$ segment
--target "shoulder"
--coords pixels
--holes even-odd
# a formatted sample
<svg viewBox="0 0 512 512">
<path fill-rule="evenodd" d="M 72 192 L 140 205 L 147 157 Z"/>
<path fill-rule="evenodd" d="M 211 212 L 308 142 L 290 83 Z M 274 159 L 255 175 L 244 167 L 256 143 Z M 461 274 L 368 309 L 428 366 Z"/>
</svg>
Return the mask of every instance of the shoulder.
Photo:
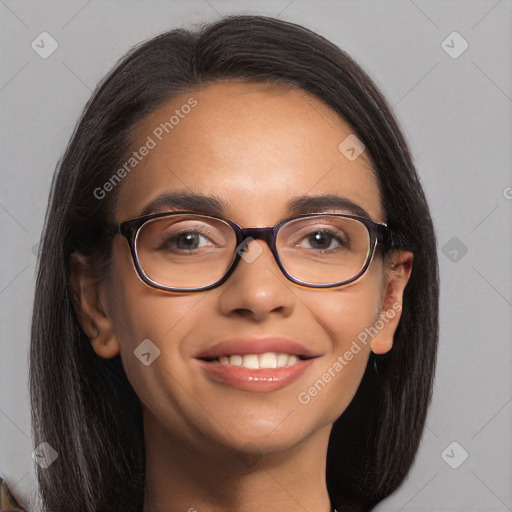
<svg viewBox="0 0 512 512">
<path fill-rule="evenodd" d="M 13 496 L 5 480 L 0 476 L 0 511 L 5 512 L 27 512 L 27 510 L 21 506 L 17 500 Z"/>
</svg>

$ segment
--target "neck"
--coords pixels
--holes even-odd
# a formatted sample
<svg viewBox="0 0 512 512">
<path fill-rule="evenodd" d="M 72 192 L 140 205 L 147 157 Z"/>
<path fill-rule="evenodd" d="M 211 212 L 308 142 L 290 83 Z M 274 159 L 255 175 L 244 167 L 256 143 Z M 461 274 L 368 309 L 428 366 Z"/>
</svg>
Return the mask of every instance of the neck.
<svg viewBox="0 0 512 512">
<path fill-rule="evenodd" d="M 262 453 L 253 445 L 237 448 L 216 445 L 210 440 L 194 442 L 179 437 L 162 426 L 150 412 L 144 409 L 144 433 L 146 448 L 146 485 L 143 512 L 223 512 L 230 509 L 239 512 L 302 512 L 306 511 L 331 512 L 331 507 L 325 479 L 327 447 L 331 425 L 290 449 Z"/>
</svg>

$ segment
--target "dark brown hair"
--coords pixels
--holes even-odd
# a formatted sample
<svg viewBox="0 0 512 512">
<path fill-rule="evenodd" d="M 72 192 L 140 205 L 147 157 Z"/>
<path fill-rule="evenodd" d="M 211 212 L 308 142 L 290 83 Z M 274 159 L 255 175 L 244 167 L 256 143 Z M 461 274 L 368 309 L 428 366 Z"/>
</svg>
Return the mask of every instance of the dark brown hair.
<svg viewBox="0 0 512 512">
<path fill-rule="evenodd" d="M 288 84 L 316 96 L 350 124 L 372 158 L 388 226 L 400 236 L 403 247 L 415 253 L 412 274 L 404 293 L 403 310 L 391 352 L 381 356 L 372 355 L 355 398 L 333 427 L 328 450 L 327 485 L 331 500 L 339 510 L 368 510 L 399 487 L 413 463 L 422 434 L 432 390 L 438 335 L 438 303 L 439 291 L 436 240 L 427 202 L 405 141 L 389 107 L 369 77 L 348 55 L 324 38 L 300 26 L 275 19 L 257 16 L 226 17 L 195 32 L 180 29 L 166 32 L 132 49 L 98 85 L 77 125 L 54 177 L 41 244 L 33 314 L 30 360 L 30 387 L 35 447 L 45 440 L 60 454 L 47 469 L 36 469 L 45 511 L 66 512 L 142 511 L 145 461 L 140 402 L 127 379 L 120 358 L 105 360 L 96 354 L 78 322 L 69 281 L 70 254 L 75 250 L 90 255 L 108 269 L 111 255 L 110 242 L 102 234 L 111 221 L 116 202 L 116 190 L 100 201 L 92 191 L 102 186 L 127 157 L 136 123 L 173 96 L 223 80 L 245 80 Z"/>
</svg>

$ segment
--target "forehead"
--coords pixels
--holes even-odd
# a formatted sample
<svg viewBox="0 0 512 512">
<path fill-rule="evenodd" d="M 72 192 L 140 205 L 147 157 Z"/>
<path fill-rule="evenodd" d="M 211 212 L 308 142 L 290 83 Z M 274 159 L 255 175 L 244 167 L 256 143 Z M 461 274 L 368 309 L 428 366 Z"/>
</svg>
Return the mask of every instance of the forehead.
<svg viewBox="0 0 512 512">
<path fill-rule="evenodd" d="M 133 167 L 122 181 L 116 212 L 117 222 L 146 213 L 148 205 L 161 195 L 176 193 L 193 194 L 215 197 L 223 206 L 223 214 L 241 224 L 274 223 L 287 216 L 290 201 L 301 196 L 339 195 L 359 205 L 375 220 L 384 221 L 377 183 L 367 151 L 355 159 L 349 159 L 338 147 L 349 137 L 354 137 L 352 128 L 323 102 L 305 92 L 282 85 L 276 86 L 253 83 L 223 82 L 185 93 L 166 102 L 139 123 L 135 131 L 131 150 L 136 153 Z"/>
</svg>

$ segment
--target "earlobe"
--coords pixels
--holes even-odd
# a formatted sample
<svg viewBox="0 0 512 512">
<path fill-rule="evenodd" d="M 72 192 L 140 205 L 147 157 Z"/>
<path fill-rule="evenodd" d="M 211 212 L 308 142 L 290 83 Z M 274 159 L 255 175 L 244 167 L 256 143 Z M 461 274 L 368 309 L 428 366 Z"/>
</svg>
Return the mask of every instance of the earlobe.
<svg viewBox="0 0 512 512">
<path fill-rule="evenodd" d="M 84 332 L 90 340 L 94 350 L 100 356 L 107 359 L 117 356 L 120 351 L 112 320 L 105 311 L 105 307 L 100 298 L 100 285 L 89 260 L 86 255 L 75 252 L 70 255 L 70 283 L 72 291 L 74 304 L 78 320 Z"/>
<path fill-rule="evenodd" d="M 113 332 L 109 332 L 101 331 L 97 336 L 91 339 L 91 343 L 95 351 L 99 356 L 103 358 L 108 359 L 115 357 L 120 354 L 120 348 L 116 338 Z"/>
<path fill-rule="evenodd" d="M 387 280 L 384 291 L 379 319 L 376 321 L 377 333 L 373 338 L 371 344 L 371 350 L 376 354 L 383 354 L 389 352 L 393 345 L 394 335 L 398 326 L 402 311 L 403 303 L 403 294 L 410 277 L 412 271 L 413 257 L 413 253 L 409 251 L 397 251 L 391 258 L 387 276 Z"/>
</svg>

